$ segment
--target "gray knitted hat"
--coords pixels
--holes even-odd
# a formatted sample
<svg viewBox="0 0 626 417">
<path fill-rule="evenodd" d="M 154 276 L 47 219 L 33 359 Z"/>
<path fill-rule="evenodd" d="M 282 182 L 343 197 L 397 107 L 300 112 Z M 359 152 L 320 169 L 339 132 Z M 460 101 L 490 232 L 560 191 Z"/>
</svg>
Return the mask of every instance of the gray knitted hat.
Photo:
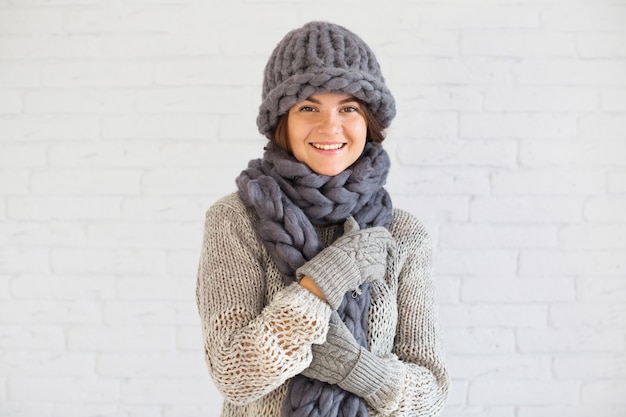
<svg viewBox="0 0 626 417">
<path fill-rule="evenodd" d="M 312 22 L 288 33 L 275 48 L 265 68 L 262 95 L 262 101 L 257 119 L 257 125 L 260 132 L 271 140 L 280 116 L 286 113 L 295 104 L 315 94 L 327 92 L 342 94 L 349 94 L 366 103 L 383 126 L 388 127 L 395 114 L 395 100 L 386 85 L 374 53 L 360 37 L 345 28 L 335 24 L 324 22 Z"/>
</svg>

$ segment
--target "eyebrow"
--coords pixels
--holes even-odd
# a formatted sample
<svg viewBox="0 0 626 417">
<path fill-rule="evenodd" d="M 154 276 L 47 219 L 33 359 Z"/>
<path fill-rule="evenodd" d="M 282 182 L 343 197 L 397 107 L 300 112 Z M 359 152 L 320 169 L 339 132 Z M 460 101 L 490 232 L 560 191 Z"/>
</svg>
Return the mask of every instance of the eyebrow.
<svg viewBox="0 0 626 417">
<path fill-rule="evenodd" d="M 350 102 L 357 102 L 357 99 L 352 96 L 350 96 L 340 101 L 339 104 L 344 104 Z M 316 104 L 320 104 L 322 103 L 318 100 L 312 97 L 310 97 L 303 101 L 308 101 L 312 102 Z"/>
</svg>

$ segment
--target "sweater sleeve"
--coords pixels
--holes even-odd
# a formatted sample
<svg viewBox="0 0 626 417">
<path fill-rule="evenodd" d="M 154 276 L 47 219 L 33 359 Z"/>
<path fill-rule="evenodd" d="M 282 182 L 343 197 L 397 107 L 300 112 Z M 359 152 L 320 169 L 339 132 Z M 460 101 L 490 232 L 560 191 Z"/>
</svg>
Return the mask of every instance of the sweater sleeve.
<svg viewBox="0 0 626 417">
<path fill-rule="evenodd" d="M 202 251 L 198 273 L 197 300 L 202 326 L 206 359 L 213 381 L 228 402 L 243 405 L 256 400 L 282 385 L 285 381 L 301 372 L 311 361 L 311 343 L 322 343 L 325 338 L 331 311 L 328 305 L 295 282 L 281 290 L 268 303 L 266 274 L 269 259 L 255 232 L 250 215 L 237 198 L 219 201 L 207 211 Z"/>
<path fill-rule="evenodd" d="M 402 227 L 400 242 L 406 251 L 406 259 L 399 272 L 397 299 L 399 316 L 393 353 L 386 358 L 391 368 L 396 370 L 393 374 L 398 378 L 403 378 L 395 400 L 389 401 L 394 396 L 386 397 L 387 403 L 371 404 L 386 414 L 394 409 L 393 416 L 422 417 L 437 415 L 442 409 L 448 393 L 449 379 L 444 361 L 443 345 L 438 322 L 438 311 L 432 274 L 431 240 L 421 224 L 413 217 L 409 215 L 407 219 L 408 223 Z"/>
</svg>

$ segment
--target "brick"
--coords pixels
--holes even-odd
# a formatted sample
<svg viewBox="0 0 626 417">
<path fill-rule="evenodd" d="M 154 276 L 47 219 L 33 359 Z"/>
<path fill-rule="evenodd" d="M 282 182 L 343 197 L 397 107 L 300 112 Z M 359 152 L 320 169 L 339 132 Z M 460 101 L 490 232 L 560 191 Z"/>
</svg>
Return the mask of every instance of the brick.
<svg viewBox="0 0 626 417">
<path fill-rule="evenodd" d="M 20 143 L 13 143 L 9 142 L 2 145 L 2 153 L 0 153 L 0 165 L 3 169 L 12 168 L 38 168 L 45 167 L 47 163 L 47 148 L 44 144 Z"/>
<path fill-rule="evenodd" d="M 79 36 L 75 35 L 69 36 L 65 35 L 29 36 L 25 34 L 23 35 L 16 35 L 0 36 L 0 58 L 6 60 L 32 60 L 54 58 L 90 58 L 98 56 L 99 52 L 99 41 L 97 37 L 93 36 Z"/>
<path fill-rule="evenodd" d="M 195 305 L 187 300 L 183 302 L 167 300 L 151 301 L 153 300 L 132 300 L 130 301 L 118 301 L 105 303 L 102 310 L 105 324 L 114 326 L 131 325 L 139 325 L 170 326 L 199 324 L 197 309 Z"/>
<path fill-rule="evenodd" d="M 458 5 L 452 8 L 447 5 L 430 5 L 424 8 L 422 14 L 422 21 L 425 28 L 429 30 L 452 29 L 478 29 L 482 30 L 495 29 L 531 29 L 540 27 L 540 10 L 534 6 L 525 5 L 502 7 L 495 5 L 478 4 L 472 7 Z"/>
<path fill-rule="evenodd" d="M 3 352 L 7 352 L 16 350 L 21 352 L 28 351 L 64 351 L 66 342 L 65 339 L 65 326 L 41 326 L 11 325 L 0 325 L 0 348 Z"/>
<path fill-rule="evenodd" d="M 400 194 L 393 194 L 394 206 L 401 208 L 411 213 L 424 222 L 437 221 L 466 221 L 468 218 L 468 210 L 469 200 L 467 196 L 429 196 L 426 198 L 420 195 Z"/>
<path fill-rule="evenodd" d="M 208 375 L 205 363 L 202 356 L 196 353 L 176 353 L 160 352 L 147 354 L 134 352 L 136 353 L 105 353 L 97 355 L 97 364 L 95 369 L 98 374 L 108 378 L 140 378 L 167 379 L 197 377 L 204 377 Z"/>
<path fill-rule="evenodd" d="M 221 396 L 217 389 L 210 384 L 209 387 L 209 393 L 204 393 L 207 397 L 215 400 L 209 402 L 209 404 L 195 405 L 170 405 L 163 407 L 163 417 L 174 417 L 178 416 L 195 417 L 216 416 L 220 414 L 222 407 Z"/>
<path fill-rule="evenodd" d="M 24 93 L 24 113 L 45 114 L 76 113 L 83 114 L 132 113 L 135 107 L 135 100 L 134 95 L 131 91 L 125 90 L 102 89 L 84 90 L 73 89 L 65 90 L 40 90 Z"/>
<path fill-rule="evenodd" d="M 548 323 L 548 306 L 539 305 L 477 305 L 459 304 L 461 305 L 442 305 L 440 308 L 440 315 L 442 320 L 447 326 L 513 328 L 522 328 L 526 327 L 537 328 L 546 327 Z"/>
<path fill-rule="evenodd" d="M 605 140 L 609 140 L 622 141 L 626 140 L 626 114 L 596 114 L 594 115 L 586 115 L 580 118 L 579 124 L 580 136 L 585 139 L 594 140 L 600 136 Z M 626 155 L 622 160 L 626 164 Z"/>
<path fill-rule="evenodd" d="M 158 6 L 148 7 L 114 4 L 116 5 L 98 6 L 87 8 L 72 9 L 66 12 L 64 26 L 66 31 L 70 33 L 86 34 L 117 33 L 172 32 L 176 27 L 176 19 L 171 18 L 178 10 L 172 6 Z"/>
<path fill-rule="evenodd" d="M 623 22 L 626 17 L 626 7 L 622 5 L 603 4 L 600 8 L 597 4 L 592 5 L 588 4 L 578 4 L 573 7 L 569 7 L 564 5 L 553 5 L 543 10 L 541 15 L 544 28 L 553 31 L 600 32 L 624 32 Z"/>
<path fill-rule="evenodd" d="M 529 31 L 485 31 L 481 29 L 481 33 L 473 32 L 465 32 L 460 35 L 460 48 L 463 54 L 469 56 L 502 57 L 516 58 L 521 57 L 549 58 L 560 57 L 577 57 L 576 37 L 570 34 L 556 33 L 540 33 Z"/>
<path fill-rule="evenodd" d="M 34 172 L 31 176 L 31 190 L 33 194 L 53 195 L 57 194 L 66 195 L 79 194 L 88 195 L 104 195 L 137 194 L 140 189 L 140 181 L 141 173 L 135 169 L 131 170 L 127 169 L 93 169 L 88 171 L 77 169 L 52 169 L 50 170 Z"/>
<path fill-rule="evenodd" d="M 7 391 L 3 388 L 3 392 L 0 397 L 3 401 L 2 408 L 4 415 L 13 417 L 14 416 L 37 416 L 46 417 L 51 415 L 53 407 L 51 403 L 37 403 L 17 401 L 11 401 L 7 400 L 3 393 Z"/>
<path fill-rule="evenodd" d="M 490 112 L 500 112 L 504 111 L 515 112 L 538 112 L 556 114 L 567 112 L 590 112 L 600 108 L 600 95 L 596 89 L 586 88 L 558 87 L 528 87 L 499 87 L 487 90 L 485 97 L 485 109 Z"/>
<path fill-rule="evenodd" d="M 577 288 L 578 294 L 578 298 L 581 302 L 598 303 L 613 303 L 617 304 L 622 303 L 626 298 L 626 283 L 622 277 L 597 277 L 593 275 L 579 278 Z"/>
<path fill-rule="evenodd" d="M 536 248 L 540 247 L 553 248 L 557 247 L 557 231 L 554 225 L 520 225 L 498 224 L 466 224 L 450 223 L 440 225 L 439 244 L 442 248 L 495 249 Z"/>
<path fill-rule="evenodd" d="M 399 180 L 394 188 L 394 192 L 400 192 L 404 194 L 413 194 L 422 195 L 426 194 L 445 195 L 485 195 L 490 193 L 490 186 L 488 174 L 479 169 L 475 170 L 469 170 L 462 168 L 440 168 L 434 169 L 425 167 L 416 173 L 413 168 L 401 165 L 396 165 L 391 169 L 389 181 L 390 183 L 398 177 Z"/>
<path fill-rule="evenodd" d="M 524 145 L 530 139 L 542 139 L 536 143 L 548 145 L 556 139 L 568 139 L 577 137 L 577 118 L 571 115 L 542 112 L 543 113 L 465 113 L 460 115 L 459 126 L 459 137 L 467 139 L 524 139 L 520 146 Z M 547 144 L 546 139 L 551 139 Z"/>
<path fill-rule="evenodd" d="M 167 266 L 167 271 L 169 274 L 173 274 L 181 276 L 197 276 L 197 267 L 200 254 L 198 250 L 202 244 L 200 238 L 196 241 L 198 246 L 194 249 L 182 250 L 172 250 L 168 251 L 166 260 Z"/>
<path fill-rule="evenodd" d="M 578 303 L 574 304 L 555 304 L 550 307 L 550 322 L 554 327 L 561 328 L 589 327 L 592 328 L 626 328 L 626 305 L 614 303 Z"/>
<path fill-rule="evenodd" d="M 202 345 L 203 347 L 203 342 L 201 334 L 199 331 L 199 326 L 182 326 L 177 329 L 176 342 L 176 347 L 180 350 L 184 350 L 198 352 Z"/>
<path fill-rule="evenodd" d="M 186 113 L 233 114 L 241 111 L 242 106 L 250 106 L 252 96 L 250 87 L 238 87 L 216 86 L 212 87 L 198 86 L 182 86 L 167 88 L 153 88 L 139 91 L 135 93 L 133 106 L 139 113 L 171 113 L 175 114 Z M 214 98 L 219 96 L 219 100 Z M 255 98 L 254 103 L 258 103 Z M 129 108 L 128 113 L 132 112 Z"/>
<path fill-rule="evenodd" d="M 607 188 L 610 193 L 626 193 L 626 172 L 612 172 L 608 171 L 608 184 Z"/>
<path fill-rule="evenodd" d="M 102 137 L 108 139 L 148 139 L 152 140 L 161 139 L 170 140 L 174 137 L 178 140 L 202 139 L 203 141 L 216 139 L 218 134 L 218 118 L 203 114 L 172 114 L 144 115 L 134 114 L 132 115 L 103 115 L 102 120 Z"/>
<path fill-rule="evenodd" d="M 155 168 L 161 165 L 159 143 L 106 141 L 108 142 L 67 143 L 49 146 L 48 159 L 51 168 L 87 168 L 91 169 L 106 168 Z"/>
<path fill-rule="evenodd" d="M 73 249 L 57 248 L 51 250 L 51 263 L 52 271 L 56 273 L 87 274 L 93 273 L 106 274 L 147 274 L 160 275 L 164 273 L 164 266 L 163 253 L 158 250 L 143 250 L 121 249 L 117 250 L 103 249 Z"/>
<path fill-rule="evenodd" d="M 152 223 L 143 223 L 135 224 L 126 222 L 113 224 L 107 223 L 99 223 L 91 224 L 86 227 L 87 241 L 90 247 L 106 248 L 167 249 L 197 249 L 202 237 L 202 227 L 196 224 Z"/>
<path fill-rule="evenodd" d="M 626 63 L 609 60 L 600 60 L 586 61 L 571 59 L 550 59 L 538 60 L 527 60 L 513 64 L 512 75 L 514 83 L 531 85 L 578 86 L 604 86 L 623 85 L 623 75 L 626 71 Z"/>
<path fill-rule="evenodd" d="M 525 250 L 520 253 L 519 266 L 519 274 L 531 276 L 574 276 L 578 275 L 621 276 L 626 272 L 626 250 L 577 250 L 567 251 Z"/>
<path fill-rule="evenodd" d="M 20 113 L 22 109 L 22 93 L 13 91 L 1 90 L 2 94 L 0 94 L 0 126 L 7 123 L 6 120 L 1 117 L 4 115 L 14 115 Z"/>
<path fill-rule="evenodd" d="M 572 302 L 577 298 L 576 288 L 574 280 L 568 278 L 530 279 L 478 278 L 473 278 L 462 281 L 461 301 L 469 303 L 536 303 Z"/>
<path fill-rule="evenodd" d="M 581 353 L 585 352 L 596 353 L 602 352 L 611 353 L 623 352 L 625 345 L 622 329 L 610 329 L 612 330 L 601 329 L 579 328 L 581 329 L 518 329 L 517 334 L 517 343 L 519 351 L 525 353 L 568 353 L 577 352 Z"/>
<path fill-rule="evenodd" d="M 431 32 L 427 31 L 419 33 L 412 33 L 408 32 L 393 32 L 393 41 L 389 42 L 383 42 L 376 46 L 375 51 L 377 55 L 381 54 L 385 56 L 396 57 L 403 57 L 408 55 L 418 57 L 440 57 L 444 58 L 455 57 L 459 55 L 459 48 L 457 35 L 453 33 L 443 32 Z M 377 34 L 376 39 L 372 37 L 372 41 L 383 40 Z"/>
<path fill-rule="evenodd" d="M 622 417 L 626 411 L 626 407 L 606 405 L 595 405 L 591 406 L 581 405 L 568 406 L 563 406 L 525 407 L 520 407 L 520 413 L 517 417 L 552 417 L 557 416 L 580 417 L 596 417 L 600 415 L 604 417 Z"/>
<path fill-rule="evenodd" d="M 446 351 L 452 354 L 476 354 L 480 353 L 499 354 L 510 352 L 514 350 L 515 340 L 514 330 L 508 329 L 448 327 L 443 329 Z"/>
<path fill-rule="evenodd" d="M 403 131 L 414 132 L 413 137 L 419 140 L 433 138 L 456 138 L 458 129 L 457 124 L 457 115 L 453 113 L 434 112 L 424 113 L 413 115 L 413 117 L 400 119 L 394 123 L 394 129 L 398 131 Z"/>
<path fill-rule="evenodd" d="M 167 221 L 187 222 L 191 221 L 202 227 L 205 213 L 212 201 L 207 199 L 206 196 L 190 196 L 174 197 L 170 196 L 160 197 L 143 197 L 129 196 L 124 198 L 121 204 L 122 219 L 135 222 L 169 222 Z"/>
<path fill-rule="evenodd" d="M 0 321 L 9 324 L 41 325 L 54 324 L 62 325 L 71 324 L 77 324 L 98 323 L 102 321 L 101 306 L 90 301 L 86 302 L 77 301 L 65 302 L 56 300 L 52 301 L 38 301 L 12 301 L 0 305 Z"/>
<path fill-rule="evenodd" d="M 456 406 L 450 406 L 446 405 L 446 406 L 440 415 L 442 417 L 456 417 L 460 416 L 469 417 L 514 417 L 516 416 L 514 407 L 497 406 L 498 407 L 488 406 L 483 407 L 478 405 L 472 406 L 468 405 Z"/>
<path fill-rule="evenodd" d="M 27 197 L 9 197 L 7 203 L 7 215 L 9 219 L 36 221 L 65 220 L 75 221 L 96 219 L 100 220 L 117 219 L 121 217 L 121 198 L 116 196 L 92 196 L 88 197 L 82 196 L 67 196 L 63 197 L 53 196 L 36 196 L 30 195 Z"/>
<path fill-rule="evenodd" d="M 512 250 L 457 250 L 445 249 L 438 251 L 435 263 L 435 274 L 449 274 L 486 276 L 495 275 L 514 275 L 517 268 L 517 252 Z"/>
<path fill-rule="evenodd" d="M 50 267 L 49 262 L 49 251 L 45 248 L 16 248 L 10 246 L 0 248 L 0 274 L 25 273 L 44 273 L 48 271 Z"/>
<path fill-rule="evenodd" d="M 95 116 L 76 116 L 59 114 L 59 115 L 46 114 L 44 115 L 21 115 L 18 117 L 0 118 L 0 129 L 3 133 L 4 139 L 18 141 L 23 143 L 27 141 L 68 140 L 82 140 L 95 139 L 99 137 L 99 118 Z M 1 107 L 1 100 L 4 95 L 0 95 L 0 109 Z"/>
<path fill-rule="evenodd" d="M 52 8 L 34 8 L 30 9 L 26 8 L 13 8 L 9 9 L 4 9 L 0 15 L 0 34 L 23 34 L 27 35 L 40 34 L 58 34 L 63 32 L 64 14 L 63 10 L 56 10 Z"/>
<path fill-rule="evenodd" d="M 571 354 L 555 356 L 553 366 L 556 377 L 560 379 L 584 379 L 588 380 L 613 379 L 624 379 L 626 376 L 626 357 L 621 353 L 610 354 L 606 353 L 580 353 L 576 352 Z"/>
<path fill-rule="evenodd" d="M 449 369 L 453 371 L 455 377 L 471 381 L 483 379 L 526 379 L 543 380 L 552 378 L 552 366 L 553 358 L 549 355 L 516 355 L 508 353 L 491 354 L 487 362 L 482 355 L 464 354 L 446 354 L 446 363 Z"/>
<path fill-rule="evenodd" d="M 3 62 L 2 66 L 0 66 L 0 89 L 5 88 L 35 88 L 40 86 L 40 71 L 37 65 L 25 63 Z"/>
<path fill-rule="evenodd" d="M 161 159 L 164 167 L 185 168 L 195 167 L 230 168 L 238 167 L 241 170 L 245 168 L 251 159 L 261 158 L 263 153 L 262 144 L 260 138 L 258 142 L 243 143 L 237 146 L 237 152 L 233 153 L 233 148 L 231 144 L 221 143 L 210 143 L 194 141 L 181 141 L 162 146 L 161 149 Z M 232 176 L 233 183 L 236 176 Z"/>
<path fill-rule="evenodd" d="M 582 195 L 605 194 L 606 190 L 606 173 L 599 170 L 549 169 L 551 170 L 525 170 L 496 172 L 491 175 L 491 187 L 494 195 Z"/>
<path fill-rule="evenodd" d="M 441 111 L 454 111 L 477 112 L 483 110 L 483 94 L 477 87 L 460 85 L 417 86 L 412 83 L 403 84 L 394 83 L 395 87 L 393 93 L 398 104 L 396 120 L 413 117 L 416 112 L 424 110 Z M 395 122 L 389 130 L 392 134 L 395 130 Z"/>
<path fill-rule="evenodd" d="M 396 58 L 391 64 L 388 76 L 394 84 L 407 85 L 435 84 L 462 85 L 483 85 L 505 83 L 509 77 L 509 64 L 487 58 L 445 59 L 411 58 Z"/>
<path fill-rule="evenodd" d="M 469 385 L 469 381 L 464 380 L 460 379 L 451 379 L 451 383 L 449 387 L 449 391 L 448 396 L 446 402 L 446 406 L 443 411 L 445 414 L 445 411 L 456 406 L 461 406 L 466 404 L 467 392 Z"/>
<path fill-rule="evenodd" d="M 24 299 L 53 300 L 57 302 L 85 300 L 92 302 L 96 300 L 106 300 L 115 298 L 117 296 L 116 287 L 116 281 L 114 277 L 104 276 L 77 276 L 34 275 L 22 273 L 11 281 L 11 294 L 17 299 Z"/>
<path fill-rule="evenodd" d="M 162 196 L 169 195 L 174 196 L 205 195 L 209 190 L 213 193 L 224 195 L 236 191 L 234 180 L 245 166 L 225 168 L 218 167 L 210 171 L 208 167 L 200 168 L 165 168 L 153 170 L 143 175 L 141 187 L 142 193 L 148 196 Z M 223 181 L 216 181 L 216 178 L 225 178 L 232 179 L 227 182 Z"/>
<path fill-rule="evenodd" d="M 158 62 L 155 67 L 155 80 L 158 85 L 164 86 L 171 85 L 175 86 L 186 85 L 218 85 L 241 86 L 256 86 L 259 81 L 259 75 L 262 71 L 268 58 L 233 57 L 216 56 L 209 57 L 163 61 Z"/>
<path fill-rule="evenodd" d="M 626 197 L 596 197 L 586 201 L 584 208 L 585 219 L 596 222 L 626 222 Z"/>
<path fill-rule="evenodd" d="M 156 300 L 179 301 L 188 301 L 191 294 L 195 293 L 195 280 L 166 278 L 168 279 L 159 279 L 152 277 L 145 278 L 125 277 L 118 280 L 116 287 L 116 300 L 143 300 L 152 301 Z M 196 262 L 199 262 L 199 255 Z"/>
<path fill-rule="evenodd" d="M 474 222 L 507 223 L 537 223 L 546 224 L 566 222 L 577 222 L 582 220 L 583 208 L 583 199 L 576 197 L 558 197 L 530 196 L 526 197 L 508 196 L 506 197 L 475 197 L 470 204 L 470 219 Z"/>
<path fill-rule="evenodd" d="M 547 141 L 525 141 L 520 143 L 519 153 L 520 161 L 523 166 L 536 167 L 572 167 L 583 168 L 603 166 L 623 166 L 626 152 L 626 141 L 606 140 L 599 138 L 592 141 L 567 141 L 561 140 Z"/>
<path fill-rule="evenodd" d="M 171 380 L 164 379 L 158 380 L 151 378 L 133 378 L 122 382 L 121 389 L 121 401 L 128 404 L 202 404 L 206 402 L 207 391 L 212 385 L 207 378 L 179 378 Z"/>
<path fill-rule="evenodd" d="M 626 57 L 626 47 L 623 42 L 623 35 L 615 33 L 580 33 L 577 37 L 576 41 L 577 45 L 577 49 L 581 57 L 594 59 L 601 58 L 605 58 L 612 59 L 621 57 L 622 58 Z"/>
<path fill-rule="evenodd" d="M 626 224 L 606 223 L 582 223 L 566 225 L 561 227 L 558 232 L 559 247 L 566 249 L 626 249 L 626 242 L 624 238 L 626 235 Z"/>
<path fill-rule="evenodd" d="M 616 405 L 626 409 L 626 400 L 623 394 L 626 390 L 626 381 L 595 381 L 585 383 L 582 388 L 582 404 L 597 404 L 602 406 L 611 405 Z"/>
<path fill-rule="evenodd" d="M 626 111 L 626 88 L 610 88 L 602 91 L 602 109 L 610 111 Z"/>
<path fill-rule="evenodd" d="M 37 377 L 41 376 L 50 377 L 54 376 L 59 377 L 68 377 L 89 376 L 93 375 L 96 368 L 95 356 L 93 354 L 60 352 L 34 351 L 4 351 L 0 353 L 0 374 L 5 375 L 16 375 L 32 377 Z"/>
<path fill-rule="evenodd" d="M 461 278 L 448 276 L 438 275 L 435 280 L 435 285 L 438 303 L 445 304 L 455 304 L 459 303 L 461 288 Z"/>
<path fill-rule="evenodd" d="M 109 327 L 111 326 L 67 326 L 65 330 L 67 337 L 67 347 L 70 352 L 96 352 L 100 353 L 111 352 L 149 352 L 154 353 L 172 351 L 174 346 L 175 330 L 168 326 L 132 326 L 128 325 Z"/>
<path fill-rule="evenodd" d="M 472 382 L 469 392 L 469 403 L 480 405 L 541 405 L 577 405 L 581 382 L 571 381 L 537 380 L 532 379 L 483 379 Z"/>
<path fill-rule="evenodd" d="M 98 379 L 94 377 L 12 377 L 7 384 L 8 398 L 14 400 L 25 401 L 52 402 L 80 402 L 111 403 L 119 400 L 120 381 Z M 33 393 L 37 393 L 34 399 Z"/>
<path fill-rule="evenodd" d="M 175 32 L 169 33 L 131 34 L 120 34 L 116 32 L 99 35 L 100 45 L 100 54 L 105 58 L 112 58 L 116 59 L 123 58 L 130 59 L 149 58 L 194 57 L 201 55 L 216 55 L 220 53 L 219 48 L 218 37 L 198 36 L 194 34 L 183 34 Z M 76 38 L 75 33 L 71 38 Z"/>
<path fill-rule="evenodd" d="M 6 169 L 0 168 L 0 195 L 21 194 L 27 194 L 28 188 L 29 172 L 24 169 Z"/>
<path fill-rule="evenodd" d="M 52 412 L 51 417 L 80 417 L 91 416 L 132 417 L 152 417 L 160 415 L 161 407 L 156 405 L 152 406 L 151 405 L 139 406 L 116 403 L 103 404 L 82 402 L 83 403 L 56 403 Z"/>
<path fill-rule="evenodd" d="M 517 148 L 515 142 L 506 140 L 500 141 L 456 140 L 436 140 L 420 139 L 404 142 L 398 148 L 398 158 L 400 163 L 407 166 L 456 166 L 473 167 L 482 166 L 511 167 L 516 165 L 517 159 Z"/>
<path fill-rule="evenodd" d="M 154 84 L 154 63 L 139 61 L 99 61 L 94 59 L 87 61 L 57 62 L 46 63 L 41 66 L 42 78 L 41 84 L 45 88 L 69 88 L 92 87 L 146 87 Z"/>
</svg>

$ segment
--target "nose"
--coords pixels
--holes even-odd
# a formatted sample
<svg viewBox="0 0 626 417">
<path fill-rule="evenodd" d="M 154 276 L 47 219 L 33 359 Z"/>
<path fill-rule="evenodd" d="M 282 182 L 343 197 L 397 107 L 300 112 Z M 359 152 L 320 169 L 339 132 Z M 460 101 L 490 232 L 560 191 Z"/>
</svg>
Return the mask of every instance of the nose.
<svg viewBox="0 0 626 417">
<path fill-rule="evenodd" d="M 327 112 L 320 114 L 320 121 L 317 128 L 318 133 L 326 135 L 333 135 L 337 134 L 341 132 L 341 124 L 339 115 L 335 114 L 332 112 Z"/>
</svg>

